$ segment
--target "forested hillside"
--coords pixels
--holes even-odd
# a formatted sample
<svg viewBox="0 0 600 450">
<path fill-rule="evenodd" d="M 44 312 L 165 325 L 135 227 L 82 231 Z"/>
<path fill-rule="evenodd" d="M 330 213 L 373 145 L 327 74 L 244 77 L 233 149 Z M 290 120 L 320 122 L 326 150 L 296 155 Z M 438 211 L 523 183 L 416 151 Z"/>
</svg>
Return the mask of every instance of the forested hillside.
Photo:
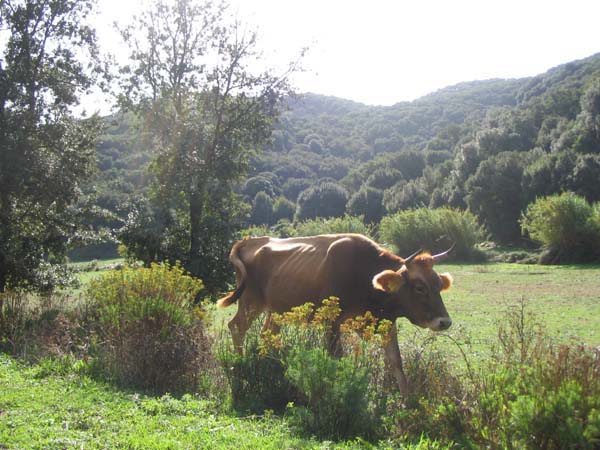
<svg viewBox="0 0 600 450">
<path fill-rule="evenodd" d="M 445 205 L 473 211 L 496 242 L 513 243 L 522 238 L 518 220 L 526 205 L 539 196 L 571 190 L 593 202 L 600 198 L 600 54 L 588 58 L 559 66 L 533 78 L 466 82 L 440 90 L 412 102 L 402 102 L 390 107 L 373 107 L 337 98 L 308 94 L 287 100 L 287 109 L 276 124 L 271 145 L 253 157 L 248 176 L 239 182 L 238 190 L 247 206 L 247 223 L 272 225 L 283 218 L 288 220 L 340 216 L 346 213 L 364 216 L 367 221 L 377 223 L 382 215 L 420 206 L 436 207 Z M 145 148 L 127 117 L 111 117 L 113 124 L 98 147 L 100 175 L 98 184 L 102 205 L 117 211 L 125 221 L 132 195 L 147 188 L 150 179 L 145 170 L 152 156 Z"/>
</svg>

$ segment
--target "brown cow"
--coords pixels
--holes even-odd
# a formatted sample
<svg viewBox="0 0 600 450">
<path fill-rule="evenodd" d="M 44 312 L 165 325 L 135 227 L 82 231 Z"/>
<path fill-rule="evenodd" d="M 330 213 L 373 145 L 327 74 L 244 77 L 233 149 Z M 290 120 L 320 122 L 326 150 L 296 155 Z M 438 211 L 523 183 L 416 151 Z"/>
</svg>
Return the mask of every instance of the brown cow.
<svg viewBox="0 0 600 450">
<path fill-rule="evenodd" d="M 433 269 L 433 264 L 449 252 L 433 256 L 427 253 L 416 254 L 406 259 L 393 255 L 368 238 L 357 234 L 331 234 L 318 236 L 281 239 L 266 237 L 250 238 L 237 242 L 231 250 L 230 259 L 236 270 L 237 289 L 218 301 L 218 306 L 227 307 L 239 299 L 238 311 L 229 324 L 235 347 L 241 350 L 245 335 L 254 319 L 264 312 L 268 313 L 265 327 L 270 327 L 270 313 L 282 313 L 309 301 L 315 302 L 333 296 L 340 298 L 341 313 L 334 327 L 334 331 L 345 320 L 370 311 L 379 319 L 388 319 L 394 322 L 397 317 L 406 317 L 414 324 L 437 331 L 447 329 L 452 324 L 439 293 L 452 285 L 452 277 L 448 274 L 437 274 Z M 402 362 L 397 340 L 396 327 L 393 328 L 392 336 L 385 350 L 401 393 L 407 393 L 408 387 L 402 368 Z"/>
</svg>

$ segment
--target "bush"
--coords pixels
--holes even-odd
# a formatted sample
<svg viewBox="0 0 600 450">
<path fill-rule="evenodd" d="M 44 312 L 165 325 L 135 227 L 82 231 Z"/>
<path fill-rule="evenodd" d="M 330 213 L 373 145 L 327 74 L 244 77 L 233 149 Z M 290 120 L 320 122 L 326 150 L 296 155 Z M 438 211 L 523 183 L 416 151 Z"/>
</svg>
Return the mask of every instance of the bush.
<svg viewBox="0 0 600 450">
<path fill-rule="evenodd" d="M 368 236 L 372 235 L 371 228 L 367 225 L 366 225 L 360 217 L 345 215 L 345 217 L 325 219 L 319 218 L 297 223 L 296 226 L 296 235 L 301 236 L 313 236 L 323 234 L 346 233 L 356 233 Z"/>
<path fill-rule="evenodd" d="M 460 448 L 596 449 L 600 441 L 600 349 L 577 345 L 555 345 L 545 333 L 537 319 L 527 312 L 525 303 L 521 301 L 518 308 L 508 312 L 506 318 L 501 321 L 495 345 L 491 349 L 490 359 L 475 370 L 463 351 L 466 373 L 462 381 L 456 374 L 456 367 L 449 371 L 447 346 L 437 346 L 438 337 L 452 337 L 444 333 L 427 338 L 423 343 L 414 338 L 403 352 L 406 376 L 414 387 L 413 393 L 406 399 L 392 401 L 386 417 L 386 425 L 399 437 L 416 439 L 425 435 L 442 443 L 459 444 Z"/>
<path fill-rule="evenodd" d="M 552 264 L 570 262 L 584 262 L 600 260 L 600 217 L 598 205 L 593 207 L 583 198 L 571 193 L 560 194 L 541 198 L 530 204 L 521 219 L 522 231 L 528 233 L 531 238 L 543 244 L 547 251 L 540 262 Z"/>
<path fill-rule="evenodd" d="M 325 438 L 351 438 L 356 436 L 371 437 L 376 430 L 377 423 L 369 409 L 369 373 L 367 367 L 356 365 L 353 357 L 332 358 L 324 348 L 306 349 L 297 348 L 293 350 L 286 360 L 287 369 L 285 374 L 290 381 L 304 396 L 305 406 L 290 408 L 290 412 L 306 432 Z"/>
<path fill-rule="evenodd" d="M 136 268 L 126 267 L 119 271 L 111 271 L 90 283 L 87 294 L 97 315 L 99 341 L 97 345 L 97 366 L 104 374 L 125 384 L 160 392 L 179 392 L 196 390 L 204 370 L 210 361 L 209 344 L 203 326 L 203 312 L 194 302 L 198 294 L 203 288 L 202 282 L 185 274 L 180 265 L 152 264 L 150 268 Z"/>
<path fill-rule="evenodd" d="M 521 308 L 508 314 L 506 324 L 499 327 L 498 346 L 493 350 L 492 362 L 477 384 L 474 398 L 476 407 L 471 418 L 472 433 L 487 447 L 542 449 L 557 449 L 570 448 L 595 449 L 600 441 L 600 421 L 597 413 L 600 409 L 600 350 L 578 345 L 554 345 L 535 318 L 528 314 L 522 302 Z"/>
<path fill-rule="evenodd" d="M 333 350 L 330 339 L 333 325 L 340 313 L 339 300 L 333 297 L 323 300 L 322 306 L 317 308 L 310 302 L 281 315 L 273 313 L 272 320 L 280 331 L 266 330 L 259 334 L 259 326 L 253 326 L 247 335 L 243 355 L 234 353 L 230 344 L 221 347 L 218 355 L 232 389 L 232 402 L 235 410 L 259 413 L 267 409 L 280 411 L 287 406 L 286 412 L 292 421 L 306 433 L 326 438 L 374 437 L 378 433 L 385 400 L 381 393 L 383 366 L 381 362 L 381 345 L 387 338 L 392 325 L 389 321 L 378 321 L 370 314 L 345 322 L 342 328 L 341 346 L 347 355 L 336 360 L 325 348 Z M 355 332 L 361 333 L 361 339 Z"/>
<path fill-rule="evenodd" d="M 281 361 L 285 370 L 285 377 L 297 391 L 298 401 L 287 409 L 291 417 L 306 433 L 321 437 L 338 439 L 358 437 L 372 438 L 378 434 L 385 400 L 380 389 L 382 369 L 380 349 L 383 343 L 387 341 L 392 324 L 388 321 L 377 321 L 370 313 L 344 322 L 341 327 L 342 336 L 338 346 L 331 341 L 332 327 L 340 315 L 339 299 L 333 297 L 323 300 L 322 306 L 317 308 L 311 303 L 296 307 L 283 315 L 273 314 L 273 320 L 282 330 L 277 334 L 268 330 L 262 333 L 262 354 L 266 357 Z M 337 360 L 329 352 L 346 354 Z"/>
<path fill-rule="evenodd" d="M 231 400 L 233 409 L 241 413 L 261 414 L 265 411 L 270 410 L 280 413 L 285 410 L 287 403 L 297 400 L 297 392 L 284 375 L 285 369 L 281 360 L 272 358 L 266 358 L 261 354 L 260 337 L 260 329 L 256 326 L 261 322 L 257 319 L 246 335 L 243 354 L 238 353 L 234 350 L 229 336 L 224 336 L 220 341 L 217 352 L 217 357 L 231 390 Z"/>
<path fill-rule="evenodd" d="M 396 214 L 384 217 L 381 222 L 379 230 L 380 240 L 386 244 L 394 246 L 397 253 L 405 256 L 411 254 L 420 248 L 434 253 L 444 251 L 454 244 L 456 249 L 450 254 L 452 258 L 460 260 L 474 260 L 481 259 L 484 255 L 474 246 L 483 239 L 483 231 L 475 216 L 469 212 L 446 208 L 432 209 L 420 208 L 414 210 L 402 211 Z"/>
</svg>

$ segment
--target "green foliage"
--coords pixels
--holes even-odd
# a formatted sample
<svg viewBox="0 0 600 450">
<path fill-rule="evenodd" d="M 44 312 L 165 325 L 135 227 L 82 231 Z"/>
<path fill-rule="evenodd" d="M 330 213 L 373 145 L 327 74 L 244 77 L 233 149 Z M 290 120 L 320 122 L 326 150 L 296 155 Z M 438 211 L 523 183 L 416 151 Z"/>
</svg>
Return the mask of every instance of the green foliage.
<svg viewBox="0 0 600 450">
<path fill-rule="evenodd" d="M 264 192 L 272 198 L 274 194 L 274 187 L 272 181 L 264 176 L 259 175 L 247 179 L 242 190 L 243 194 L 251 199 L 255 197 L 259 192 Z"/>
<path fill-rule="evenodd" d="M 261 191 L 256 194 L 252 203 L 251 219 L 251 223 L 256 224 L 263 224 L 270 225 L 273 221 L 273 211 L 274 205 L 273 201 L 269 195 L 262 191 Z"/>
<path fill-rule="evenodd" d="M 307 406 L 290 408 L 291 415 L 301 423 L 304 430 L 309 433 L 321 437 L 338 439 L 359 436 L 373 436 L 377 425 L 369 411 L 369 375 L 367 367 L 357 366 L 352 357 L 333 358 L 323 349 L 311 349 L 307 350 L 299 348 L 292 351 L 286 360 L 286 376 L 290 381 L 305 397 Z"/>
<path fill-rule="evenodd" d="M 277 222 L 281 220 L 287 220 L 289 221 L 293 220 L 294 215 L 296 207 L 295 203 L 282 196 L 278 197 L 273 204 L 273 221 Z"/>
<path fill-rule="evenodd" d="M 111 271 L 90 282 L 87 295 L 97 316 L 99 340 L 96 345 L 98 370 L 122 383 L 156 391 L 169 392 L 194 391 L 198 388 L 198 381 L 207 362 L 209 348 L 204 329 L 202 311 L 195 305 L 195 301 L 203 286 L 201 281 L 185 274 L 180 265 L 152 264 L 150 268 L 138 268 L 126 267 L 121 270 Z"/>
<path fill-rule="evenodd" d="M 362 216 L 366 223 L 372 224 L 377 223 L 380 221 L 385 212 L 385 209 L 383 205 L 383 195 L 382 191 L 369 187 L 365 188 L 362 188 L 349 199 L 347 206 L 347 210 L 349 214 L 356 216 Z"/>
<path fill-rule="evenodd" d="M 479 166 L 475 174 L 468 179 L 465 186 L 467 194 L 467 202 L 470 211 L 474 213 L 495 239 L 501 242 L 512 242 L 520 238 L 520 230 L 518 221 L 525 204 L 525 200 L 521 186 L 524 166 L 527 158 L 517 152 L 504 152 L 483 161 Z"/>
<path fill-rule="evenodd" d="M 403 181 L 395 185 L 390 189 L 386 190 L 384 198 L 384 205 L 389 212 L 395 212 L 403 210 L 427 206 L 430 197 L 428 193 L 423 187 L 419 179 L 408 181 L 407 183 Z"/>
<path fill-rule="evenodd" d="M 382 242 L 394 246 L 398 254 L 406 256 L 421 248 L 434 252 L 444 251 L 455 243 L 455 248 L 451 254 L 453 258 L 461 260 L 481 259 L 482 255 L 475 247 L 483 238 L 483 232 L 474 215 L 468 212 L 446 208 L 432 209 L 421 208 L 413 210 L 403 211 L 393 215 L 384 217 L 381 222 L 379 229 L 379 235 Z"/>
<path fill-rule="evenodd" d="M 600 405 L 600 401 L 585 395 L 581 386 L 575 381 L 568 380 L 561 384 L 556 391 L 552 390 L 547 392 L 543 389 L 535 390 L 529 395 L 520 395 L 511 406 L 510 426 L 514 429 L 514 438 L 523 444 L 527 448 L 561 449 L 568 448 L 595 448 L 595 443 L 600 437 L 597 430 L 600 423 L 593 415 Z"/>
<path fill-rule="evenodd" d="M 285 376 L 285 368 L 281 360 L 277 359 L 264 357 L 260 351 L 260 331 L 254 326 L 246 335 L 243 354 L 238 353 L 232 348 L 229 336 L 223 336 L 217 348 L 217 358 L 224 371 L 224 373 L 231 390 L 231 405 L 237 412 L 260 414 L 268 410 L 283 413 L 288 403 L 297 400 L 297 391 Z"/>
<path fill-rule="evenodd" d="M 94 145 L 101 128 L 98 118 L 76 119 L 71 111 L 79 104 L 79 98 L 95 81 L 102 71 L 98 63 L 95 34 L 86 22 L 93 3 L 58 0 L 51 2 L 8 0 L 0 2 L 0 23 L 5 34 L 1 45 L 0 93 L 0 291 L 26 285 L 28 289 L 48 291 L 67 282 L 65 270 L 55 270 L 55 266 L 64 263 L 64 256 L 70 245 L 85 243 L 94 235 L 83 226 L 86 210 L 80 186 L 91 177 L 94 167 Z"/>
<path fill-rule="evenodd" d="M 346 215 L 343 217 L 333 218 L 327 219 L 319 218 L 298 223 L 295 225 L 296 235 L 301 236 L 313 236 L 323 234 L 348 233 L 356 233 L 368 236 L 372 235 L 371 228 L 365 224 L 362 218 Z"/>
<path fill-rule="evenodd" d="M 569 177 L 567 186 L 575 193 L 583 197 L 590 202 L 596 202 L 600 201 L 600 189 L 598 189 L 598 181 L 600 178 L 600 153 L 598 154 L 591 154 L 579 155 L 572 172 Z"/>
<path fill-rule="evenodd" d="M 340 217 L 344 215 L 348 198 L 348 194 L 346 190 L 336 183 L 330 182 L 322 182 L 301 192 L 298 198 L 296 214 L 295 218 L 300 221 L 320 217 L 328 218 L 333 217 Z"/>
<path fill-rule="evenodd" d="M 571 193 L 565 193 L 538 199 L 529 205 L 521 220 L 521 225 L 524 232 L 528 233 L 531 238 L 540 242 L 547 248 L 548 253 L 542 260 L 547 263 L 553 263 L 598 260 L 600 256 L 599 250 L 600 240 L 600 224 L 597 213 L 598 207 L 593 207 L 583 198 Z"/>
</svg>

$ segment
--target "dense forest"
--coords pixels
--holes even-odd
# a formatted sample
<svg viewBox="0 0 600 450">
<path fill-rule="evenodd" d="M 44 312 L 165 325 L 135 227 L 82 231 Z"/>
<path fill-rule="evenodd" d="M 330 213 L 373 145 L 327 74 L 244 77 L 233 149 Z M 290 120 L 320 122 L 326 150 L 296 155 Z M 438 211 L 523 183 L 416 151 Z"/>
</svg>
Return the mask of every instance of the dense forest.
<svg viewBox="0 0 600 450">
<path fill-rule="evenodd" d="M 522 234 L 519 220 L 527 205 L 539 197 L 566 191 L 576 192 L 592 203 L 600 199 L 600 59 L 600 54 L 565 64 L 532 78 L 467 82 L 442 89 L 412 102 L 403 102 L 389 107 L 369 106 L 342 99 L 309 94 L 287 98 L 284 111 L 275 124 L 270 142 L 252 156 L 247 176 L 237 181 L 235 189 L 241 199 L 240 226 L 275 225 L 281 220 L 296 221 L 318 217 L 363 216 L 367 223 L 377 224 L 384 215 L 412 208 L 448 206 L 468 210 L 475 214 L 493 241 L 504 244 L 530 245 L 528 236 Z M 128 115 L 116 115 L 107 119 L 111 125 L 97 147 L 99 171 L 97 186 L 99 204 L 115 212 L 129 232 L 144 226 L 157 226 L 155 218 L 161 215 L 169 222 L 169 206 L 140 201 L 152 184 L 151 152 L 140 137 L 144 130 Z M 137 208 L 137 216 L 131 216 L 132 204 Z"/>
<path fill-rule="evenodd" d="M 441 208 L 470 215 L 456 220 L 483 227 L 464 242 L 485 240 L 503 245 L 531 246 L 531 239 L 549 243 L 552 239 L 522 213 L 537 200 L 553 194 L 573 193 L 578 199 L 565 200 L 573 210 L 581 198 L 584 211 L 575 222 L 583 224 L 583 232 L 563 240 L 562 248 L 600 241 L 600 188 L 600 54 L 565 64 L 533 78 L 466 82 L 439 90 L 420 99 L 387 107 L 365 105 L 342 99 L 295 92 L 290 76 L 301 69 L 302 54 L 280 72 L 261 59 L 256 32 L 248 32 L 222 2 L 159 1 L 118 30 L 130 52 L 128 59 L 116 63 L 101 56 L 88 16 L 94 12 L 95 2 L 13 0 L 0 3 L 0 24 L 6 32 L 0 66 L 0 293 L 8 286 L 50 290 L 63 280 L 67 251 L 101 243 L 147 265 L 154 261 L 179 261 L 215 293 L 232 279 L 227 251 L 239 236 L 260 232 L 284 236 L 299 232 L 298 224 L 321 218 L 359 218 L 364 228 L 350 227 L 380 240 L 393 215 L 422 208 Z M 94 87 L 113 97 L 116 111 L 112 116 L 83 118 L 74 112 L 84 94 Z M 442 226 L 435 237 L 451 241 Z M 578 261 L 599 259 L 600 255 L 590 254 Z M 434 213 L 441 224 L 445 213 Z"/>
</svg>

